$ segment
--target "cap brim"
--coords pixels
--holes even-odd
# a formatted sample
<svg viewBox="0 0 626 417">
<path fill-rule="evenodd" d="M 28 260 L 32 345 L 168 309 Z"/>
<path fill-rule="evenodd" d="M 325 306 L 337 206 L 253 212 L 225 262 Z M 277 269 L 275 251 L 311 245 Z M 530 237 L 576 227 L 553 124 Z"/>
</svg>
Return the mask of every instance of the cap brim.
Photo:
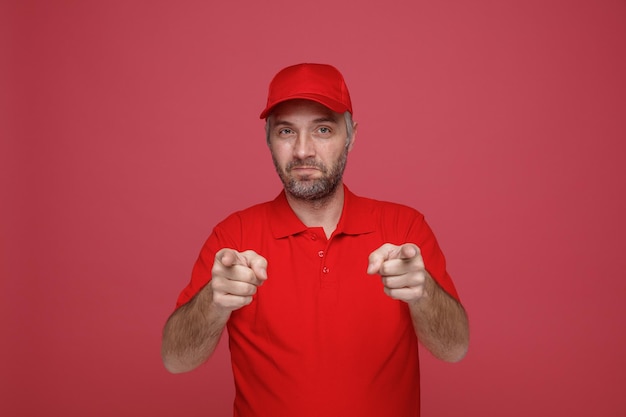
<svg viewBox="0 0 626 417">
<path fill-rule="evenodd" d="M 296 99 L 301 99 L 310 100 L 318 103 L 324 106 L 337 113 L 343 113 L 350 110 L 345 104 L 329 98 L 325 96 L 313 93 L 299 93 L 301 94 L 294 95 L 287 97 L 282 98 L 282 99 L 269 104 L 263 111 L 260 115 L 260 119 L 265 119 L 277 105 L 282 103 L 288 101 Z"/>
</svg>

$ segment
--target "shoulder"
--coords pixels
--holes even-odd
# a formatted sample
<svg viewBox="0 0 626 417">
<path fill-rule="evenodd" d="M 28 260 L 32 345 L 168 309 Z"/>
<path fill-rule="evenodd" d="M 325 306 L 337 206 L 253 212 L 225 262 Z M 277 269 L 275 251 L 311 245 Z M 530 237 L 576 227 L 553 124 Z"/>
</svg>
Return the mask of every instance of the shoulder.
<svg viewBox="0 0 626 417">
<path fill-rule="evenodd" d="M 230 229 L 243 226 L 249 227 L 256 224 L 260 225 L 266 223 L 268 217 L 271 212 L 270 208 L 272 203 L 271 201 L 260 203 L 246 208 L 238 210 L 232 213 L 218 223 L 215 227 L 220 228 Z"/>
<path fill-rule="evenodd" d="M 416 209 L 403 204 L 366 197 L 358 196 L 347 190 L 344 212 L 340 226 L 342 231 L 348 234 L 369 234 L 384 242 L 403 242 L 420 240 L 422 234 L 426 232 L 424 216 Z"/>
<path fill-rule="evenodd" d="M 355 203 L 351 207 L 355 210 L 362 213 L 370 213 L 376 217 L 380 217 L 383 221 L 385 219 L 392 220 L 398 220 L 403 219 L 415 221 L 416 220 L 423 221 L 424 215 L 418 210 L 410 206 L 400 203 L 353 195 L 351 197 Z"/>
</svg>

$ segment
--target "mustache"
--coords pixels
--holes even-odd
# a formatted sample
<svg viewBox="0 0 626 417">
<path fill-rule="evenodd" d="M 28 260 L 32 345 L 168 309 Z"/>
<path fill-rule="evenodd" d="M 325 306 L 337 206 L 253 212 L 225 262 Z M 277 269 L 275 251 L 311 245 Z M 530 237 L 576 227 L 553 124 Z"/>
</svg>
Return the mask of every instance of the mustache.
<svg viewBox="0 0 626 417">
<path fill-rule="evenodd" d="M 313 158 L 307 158 L 305 159 L 293 160 L 287 164 L 286 169 L 287 171 L 291 171 L 293 168 L 300 167 L 314 167 L 320 170 L 321 172 L 326 173 L 327 169 L 322 163 L 317 161 Z"/>
</svg>

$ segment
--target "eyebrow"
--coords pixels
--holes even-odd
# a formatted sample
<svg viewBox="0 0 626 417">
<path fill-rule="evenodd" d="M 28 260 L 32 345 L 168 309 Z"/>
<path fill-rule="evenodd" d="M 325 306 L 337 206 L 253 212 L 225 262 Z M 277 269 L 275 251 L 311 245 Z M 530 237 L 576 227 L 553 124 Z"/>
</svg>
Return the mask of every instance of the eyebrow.
<svg viewBox="0 0 626 417">
<path fill-rule="evenodd" d="M 316 119 L 312 122 L 317 123 L 339 123 L 335 118 L 329 117 L 323 117 L 321 118 Z"/>
</svg>

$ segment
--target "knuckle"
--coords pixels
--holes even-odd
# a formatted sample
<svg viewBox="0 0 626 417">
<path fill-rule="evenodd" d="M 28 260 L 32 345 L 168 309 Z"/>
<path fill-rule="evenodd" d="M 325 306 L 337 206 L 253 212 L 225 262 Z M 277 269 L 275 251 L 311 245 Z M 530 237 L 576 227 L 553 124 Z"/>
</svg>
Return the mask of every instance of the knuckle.
<svg viewBox="0 0 626 417">
<path fill-rule="evenodd" d="M 215 276 L 210 280 L 209 284 L 211 288 L 214 292 L 219 292 L 224 288 L 224 284 L 223 279 L 219 276 Z"/>
<path fill-rule="evenodd" d="M 251 303 L 253 298 L 248 296 L 240 296 L 242 297 L 237 297 L 236 301 L 235 306 L 236 309 L 241 308 Z"/>
<path fill-rule="evenodd" d="M 399 287 L 398 282 L 398 280 L 394 277 L 383 277 L 383 284 L 386 288 L 391 289 L 395 289 Z"/>
<path fill-rule="evenodd" d="M 217 305 L 223 307 L 228 307 L 228 299 L 225 295 L 224 293 L 216 292 L 213 295 L 213 302 Z"/>
<path fill-rule="evenodd" d="M 241 275 L 242 281 L 243 281 L 247 283 L 252 283 L 256 280 L 256 276 L 254 272 L 251 268 L 246 268 L 242 271 Z"/>
<path fill-rule="evenodd" d="M 242 290 L 242 295 L 249 296 L 255 295 L 257 291 L 257 287 L 255 285 L 251 284 L 247 284 Z"/>
<path fill-rule="evenodd" d="M 418 286 L 416 287 L 412 287 L 408 293 L 407 297 L 407 301 L 416 300 L 422 298 L 423 294 L 423 288 L 422 286 Z"/>
<path fill-rule="evenodd" d="M 217 257 L 211 269 L 211 272 L 213 276 L 217 275 L 222 269 L 222 268 L 221 264 L 217 261 Z"/>
</svg>

